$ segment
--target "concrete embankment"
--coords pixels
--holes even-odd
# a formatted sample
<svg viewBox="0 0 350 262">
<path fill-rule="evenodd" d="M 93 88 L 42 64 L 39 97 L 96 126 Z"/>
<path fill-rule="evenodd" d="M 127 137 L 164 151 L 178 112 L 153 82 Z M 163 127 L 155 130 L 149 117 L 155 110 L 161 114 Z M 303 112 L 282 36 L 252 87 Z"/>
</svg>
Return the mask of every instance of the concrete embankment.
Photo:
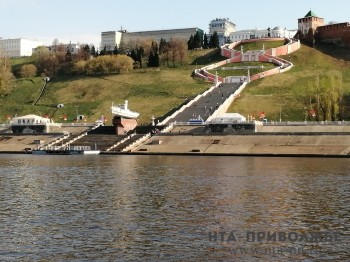
<svg viewBox="0 0 350 262">
<path fill-rule="evenodd" d="M 173 129 L 171 133 L 163 134 L 154 136 L 142 145 L 134 149 L 132 153 L 153 154 L 197 154 L 220 155 L 262 155 L 285 156 L 335 156 L 350 157 L 350 126 L 345 125 L 323 126 L 290 126 L 263 126 L 258 133 L 234 134 L 214 134 L 216 133 L 205 134 L 203 128 L 199 127 L 193 127 L 179 126 Z"/>
<path fill-rule="evenodd" d="M 256 133 L 235 134 L 213 133 L 206 133 L 207 129 L 203 126 L 177 126 L 169 133 L 163 133 L 152 136 L 142 144 L 134 148 L 129 152 L 103 152 L 103 154 L 136 154 L 159 155 L 214 155 L 251 156 L 291 156 L 314 157 L 350 157 L 350 125 L 316 126 L 289 126 L 264 126 Z M 37 145 L 33 142 L 39 140 L 44 142 L 45 144 L 57 138 L 58 134 L 34 135 L 26 135 L 2 134 L 0 141 L 0 153 L 25 153 L 25 148 L 35 148 Z"/>
<path fill-rule="evenodd" d="M 190 153 L 194 154 L 198 153 L 202 154 L 219 155 L 225 154 L 240 155 L 329 155 L 334 155 L 344 156 L 350 153 L 350 135 L 284 135 L 282 134 L 274 135 L 212 135 L 208 136 L 204 135 L 183 135 L 166 135 L 154 136 L 146 143 L 134 149 L 133 152 L 146 153 L 165 153 L 186 154 Z"/>
</svg>

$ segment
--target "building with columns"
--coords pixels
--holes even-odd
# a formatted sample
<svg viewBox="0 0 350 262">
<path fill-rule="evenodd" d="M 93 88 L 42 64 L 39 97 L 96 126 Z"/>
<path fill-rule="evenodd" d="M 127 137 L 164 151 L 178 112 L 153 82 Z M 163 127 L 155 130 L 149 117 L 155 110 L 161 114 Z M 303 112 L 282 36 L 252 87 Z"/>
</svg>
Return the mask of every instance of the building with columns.
<svg viewBox="0 0 350 262">
<path fill-rule="evenodd" d="M 292 38 L 296 35 L 297 31 L 298 30 L 287 30 L 286 28 L 282 28 L 278 26 L 277 26 L 272 29 L 256 29 L 258 28 L 247 30 L 241 30 L 230 33 L 229 38 L 230 42 L 232 42 L 250 39 L 267 38 L 267 37 L 278 38 Z"/>
</svg>

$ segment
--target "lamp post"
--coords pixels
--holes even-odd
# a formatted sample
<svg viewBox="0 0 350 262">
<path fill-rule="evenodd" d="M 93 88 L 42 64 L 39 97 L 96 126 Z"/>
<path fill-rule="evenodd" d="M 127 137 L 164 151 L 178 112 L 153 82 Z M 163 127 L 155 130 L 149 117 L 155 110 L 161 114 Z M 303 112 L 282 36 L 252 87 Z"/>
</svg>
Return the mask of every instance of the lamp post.
<svg viewBox="0 0 350 262">
<path fill-rule="evenodd" d="M 78 111 L 79 105 L 77 105 L 75 106 L 76 110 L 76 122 L 78 122 L 78 115 L 79 117 Z"/>
<path fill-rule="evenodd" d="M 280 107 L 280 117 L 279 121 L 281 122 L 281 104 Z"/>
</svg>

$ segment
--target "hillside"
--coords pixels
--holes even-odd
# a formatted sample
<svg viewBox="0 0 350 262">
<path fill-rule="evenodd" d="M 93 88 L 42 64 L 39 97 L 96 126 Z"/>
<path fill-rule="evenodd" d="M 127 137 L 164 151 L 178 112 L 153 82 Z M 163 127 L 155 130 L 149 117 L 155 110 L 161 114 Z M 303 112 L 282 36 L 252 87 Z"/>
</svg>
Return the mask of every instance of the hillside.
<svg viewBox="0 0 350 262">
<path fill-rule="evenodd" d="M 10 95 L 0 99 L 0 108 L 1 122 L 6 122 L 7 116 L 22 115 L 31 113 L 41 115 L 51 115 L 56 122 L 63 122 L 62 115 L 67 114 L 69 123 L 79 114 L 87 116 L 87 122 L 93 122 L 102 115 L 106 115 L 108 123 L 111 123 L 110 107 L 113 102 L 119 104 L 128 98 L 130 108 L 141 113 L 140 118 L 140 123 L 149 123 L 152 116 L 160 117 L 189 98 L 193 97 L 209 88 L 210 84 L 198 79 L 193 79 L 191 75 L 194 69 L 210 63 L 224 59 L 218 54 L 218 50 L 198 50 L 189 53 L 190 64 L 181 68 L 140 69 L 128 74 L 112 75 L 97 77 L 58 77 L 48 84 L 43 97 L 36 106 L 31 105 L 37 97 L 43 84 L 42 77 L 31 79 L 16 79 L 16 90 Z M 307 105 L 298 94 L 306 87 L 305 83 L 315 75 L 331 69 L 342 71 L 346 103 L 350 106 L 350 62 L 345 60 L 337 59 L 327 54 L 303 45 L 300 50 L 290 55 L 285 59 L 292 61 L 295 67 L 287 73 L 266 78 L 250 83 L 244 91 L 240 98 L 233 103 L 229 110 L 231 112 L 238 112 L 244 115 L 253 114 L 258 115 L 261 110 L 265 112 L 268 120 L 279 120 L 280 108 L 282 115 L 282 120 L 304 120 L 304 116 Z M 64 108 L 56 109 L 56 104 L 64 104 Z M 20 63 L 27 63 L 16 60 L 16 69 Z"/>
<path fill-rule="evenodd" d="M 349 50 L 343 48 L 343 54 L 328 49 L 334 49 L 334 47 L 328 47 L 327 53 L 327 46 L 323 46 L 322 52 L 316 49 L 303 45 L 300 50 L 285 57 L 284 58 L 292 62 L 294 66 L 291 70 L 286 73 L 272 76 L 255 81 L 250 83 L 238 99 L 229 107 L 229 112 L 238 112 L 245 116 L 250 115 L 258 116 L 260 112 L 264 112 L 268 120 L 275 121 L 279 121 L 281 112 L 282 121 L 301 121 L 305 120 L 305 114 L 308 109 L 309 100 L 300 95 L 305 92 L 308 81 L 312 80 L 317 74 L 321 75 L 330 70 L 336 70 L 341 72 L 343 76 L 344 99 L 345 105 L 345 120 L 350 120 L 350 114 L 349 110 L 350 102 L 350 62 L 346 58 Z M 336 53 L 338 58 L 344 57 L 344 59 L 338 59 L 328 54 Z"/>
<path fill-rule="evenodd" d="M 133 110 L 140 112 L 140 123 L 149 123 L 152 116 L 159 117 L 165 114 L 173 108 L 180 105 L 187 99 L 205 91 L 211 85 L 201 80 L 192 78 L 191 76 L 194 69 L 199 67 L 199 65 L 188 65 L 181 68 L 168 68 L 152 69 L 148 68 L 135 70 L 129 74 L 109 75 L 97 77 L 59 77 L 55 78 L 48 84 L 46 89 L 42 98 L 36 106 L 31 105 L 38 96 L 41 88 L 43 84 L 42 77 L 37 77 L 33 79 L 17 79 L 15 91 L 10 95 L 0 99 L 0 108 L 1 122 L 6 122 L 8 115 L 14 116 L 27 114 L 31 113 L 41 115 L 49 115 L 57 122 L 62 122 L 62 116 L 66 114 L 70 123 L 78 114 L 87 116 L 87 121 L 92 122 L 98 119 L 103 115 L 107 117 L 108 124 L 111 120 L 111 114 L 110 109 L 112 102 L 117 104 L 124 103 L 125 99 L 129 100 L 129 107 Z M 210 61 L 204 57 L 213 57 L 218 56 L 218 50 L 198 50 L 189 53 L 190 62 L 194 61 L 198 64 L 204 64 Z M 22 60 L 14 59 L 14 65 L 17 69 L 20 63 L 27 63 L 26 60 Z M 64 104 L 64 108 L 56 109 L 57 104 Z"/>
</svg>

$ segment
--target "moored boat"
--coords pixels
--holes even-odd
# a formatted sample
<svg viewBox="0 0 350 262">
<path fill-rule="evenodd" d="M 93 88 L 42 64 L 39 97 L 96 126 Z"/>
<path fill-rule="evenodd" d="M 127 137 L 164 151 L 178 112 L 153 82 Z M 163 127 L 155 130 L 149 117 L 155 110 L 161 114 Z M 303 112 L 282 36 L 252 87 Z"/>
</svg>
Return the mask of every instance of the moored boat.
<svg viewBox="0 0 350 262">
<path fill-rule="evenodd" d="M 73 148 L 67 147 L 69 148 L 61 149 L 50 148 L 44 149 L 40 149 L 32 150 L 31 153 L 35 155 L 96 155 L 100 154 L 100 150 L 97 150 L 95 145 L 95 149 L 91 149 L 91 147 L 89 146 L 74 146 Z"/>
</svg>

